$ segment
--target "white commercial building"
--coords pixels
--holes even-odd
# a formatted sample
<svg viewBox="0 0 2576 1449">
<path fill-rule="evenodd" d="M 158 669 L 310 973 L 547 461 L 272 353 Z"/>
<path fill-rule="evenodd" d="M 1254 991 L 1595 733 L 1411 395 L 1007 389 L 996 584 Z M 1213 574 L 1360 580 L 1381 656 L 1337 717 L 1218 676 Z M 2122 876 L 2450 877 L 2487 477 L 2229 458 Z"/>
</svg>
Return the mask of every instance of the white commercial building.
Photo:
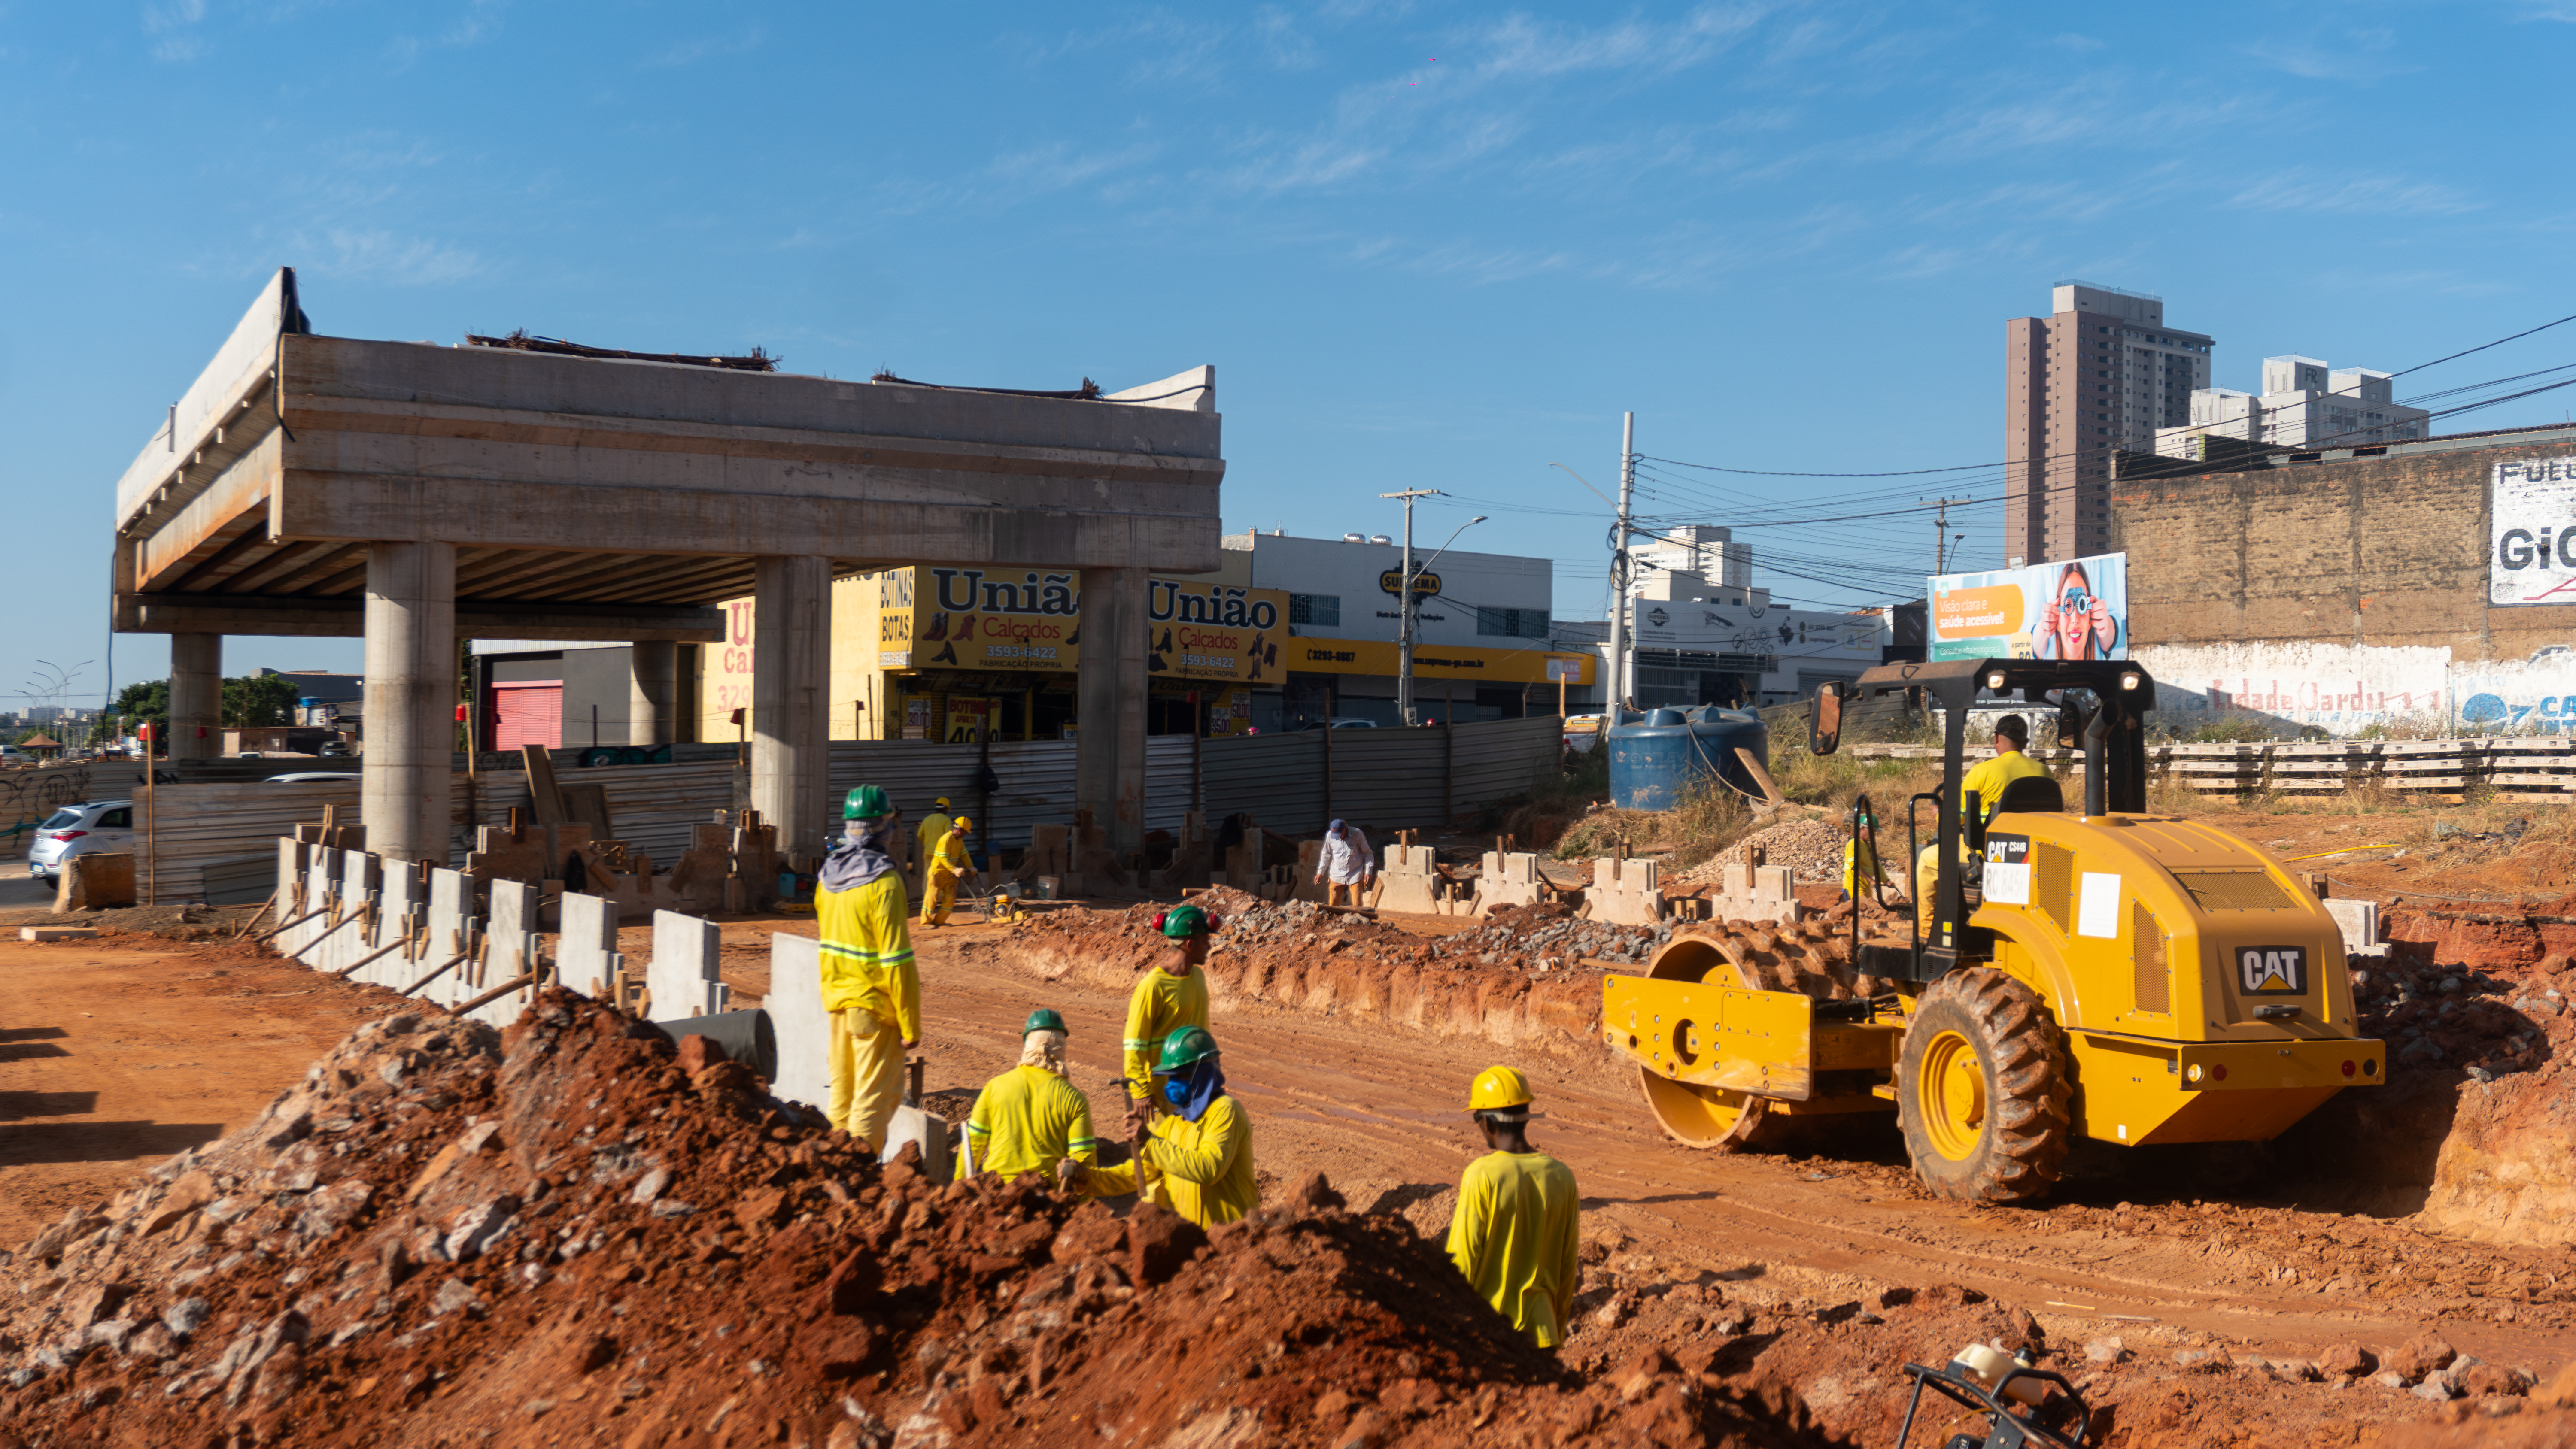
<svg viewBox="0 0 2576 1449">
<path fill-rule="evenodd" d="M 2365 446 L 2429 437 L 2429 411 L 2394 403 L 2391 374 L 2367 369 L 2333 369 L 2323 360 L 2287 354 L 2264 359 L 2260 395 L 2224 388 L 2200 388 L 2191 395 L 2189 425 L 2157 429 L 2155 447 L 2159 455 L 2203 460 L 2209 451 L 2205 438 L 2225 438 L 2245 443 L 2295 449 Z"/>
<path fill-rule="evenodd" d="M 1823 681 L 1853 679 L 1881 661 L 1892 636 L 1892 615 L 1884 610 L 1841 612 L 1796 609 L 1773 603 L 1769 590 L 1752 585 L 1752 548 L 1722 527 L 1691 525 L 1671 530 L 1651 543 L 1633 549 L 1627 697 L 1638 708 L 1779 704 L 1810 696 Z M 1560 625 L 1558 642 L 1591 648 L 1607 656 L 1607 621 Z"/>
</svg>

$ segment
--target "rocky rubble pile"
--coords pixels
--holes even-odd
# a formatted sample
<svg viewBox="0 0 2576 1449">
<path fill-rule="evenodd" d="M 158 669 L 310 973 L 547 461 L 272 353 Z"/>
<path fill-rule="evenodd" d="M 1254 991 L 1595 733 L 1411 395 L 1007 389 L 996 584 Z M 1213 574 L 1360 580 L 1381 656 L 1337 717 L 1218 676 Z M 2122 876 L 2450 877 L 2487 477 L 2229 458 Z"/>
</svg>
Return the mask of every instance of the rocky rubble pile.
<svg viewBox="0 0 2576 1449">
<path fill-rule="evenodd" d="M 933 1186 L 909 1158 L 881 1167 L 763 1091 L 746 1069 L 566 991 L 549 990 L 507 1036 L 431 1014 L 394 1016 L 360 1029 L 243 1131 L 167 1164 L 112 1201 L 71 1213 L 0 1263 L 14 1291 L 0 1305 L 0 1445 L 403 1445 L 486 1440 L 757 1443 L 832 1448 L 1124 1441 L 1201 1444 L 1810 1444 L 1799 1424 L 1660 1362 L 1586 1388 L 1518 1341 L 1401 1221 L 1345 1213 L 1321 1178 L 1210 1240 L 1160 1211 L 1077 1210 L 1036 1181 Z"/>
<path fill-rule="evenodd" d="M 2534 1071 L 2566 1058 L 2576 1043 L 2576 1012 L 2568 999 L 2576 990 L 2576 968 L 2565 955 L 2554 955 L 2523 967 L 2445 965 L 2408 951 L 2383 962 L 2361 960 L 2351 976 L 2362 1033 L 2385 1038 L 2396 1062 L 2419 1068 L 2454 1067 L 2483 1082 L 2508 1073 Z"/>
<path fill-rule="evenodd" d="M 1497 908 L 1477 929 L 1441 938 L 1434 955 L 1464 964 L 1545 969 L 1575 965 L 1587 959 L 1618 965 L 1644 966 L 1656 948 L 1671 938 L 1673 928 L 1621 926 L 1575 919 L 1564 906 L 1551 903 L 1537 906 Z"/>
</svg>

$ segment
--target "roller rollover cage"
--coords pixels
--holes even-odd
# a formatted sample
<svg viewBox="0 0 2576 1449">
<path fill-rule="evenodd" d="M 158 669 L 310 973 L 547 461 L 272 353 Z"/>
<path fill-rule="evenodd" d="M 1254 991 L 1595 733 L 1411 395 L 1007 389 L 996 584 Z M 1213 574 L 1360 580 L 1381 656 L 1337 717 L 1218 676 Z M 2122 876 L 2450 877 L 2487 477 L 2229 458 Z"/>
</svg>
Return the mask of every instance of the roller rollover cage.
<svg viewBox="0 0 2576 1449">
<path fill-rule="evenodd" d="M 1986 660 L 1881 666 L 1856 684 L 1863 697 L 1905 690 L 1944 712 L 1943 788 L 1908 801 L 1907 860 L 1920 864 L 1929 900 L 1871 923 L 1852 905 L 1794 925 L 1719 921 L 1682 926 L 1640 975 L 1606 978 L 1603 1023 L 1606 1044 L 1635 1062 L 1649 1111 L 1679 1145 L 1725 1151 L 1832 1145 L 1819 1131 L 1866 1114 L 1894 1113 L 1918 1177 L 1937 1194 L 1972 1201 L 2026 1201 L 2046 1195 L 2076 1137 L 2126 1144 L 2268 1141 L 2338 1091 L 2384 1081 L 2383 1044 L 2358 1036 L 2339 929 L 2314 895 L 2260 846 L 2212 826 L 2146 811 L 2143 716 L 2154 706 L 2154 681 L 2127 661 Z M 2020 710 L 2086 757 L 2080 807 L 2050 778 L 2016 780 L 1989 803 L 1962 793 L 1968 710 L 1984 694 Z M 1813 706 L 1810 749 L 1837 749 L 1842 692 L 1828 688 Z"/>
</svg>

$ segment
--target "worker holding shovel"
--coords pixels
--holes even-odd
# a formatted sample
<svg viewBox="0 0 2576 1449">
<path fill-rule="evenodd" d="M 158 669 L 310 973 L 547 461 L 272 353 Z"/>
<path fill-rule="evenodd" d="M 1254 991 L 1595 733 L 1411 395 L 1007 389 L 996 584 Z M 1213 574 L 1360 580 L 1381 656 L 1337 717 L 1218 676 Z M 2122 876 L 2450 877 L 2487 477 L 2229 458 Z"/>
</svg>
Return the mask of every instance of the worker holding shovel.
<svg viewBox="0 0 2576 1449">
<path fill-rule="evenodd" d="M 901 1099 L 905 1050 L 918 1044 L 920 1036 L 920 985 L 908 932 L 906 891 L 891 855 L 898 819 L 881 788 L 865 784 L 850 791 L 845 800 L 846 834 L 827 856 L 818 877 L 815 900 L 819 935 L 822 1003 L 830 1018 L 828 1057 L 831 1080 L 826 1114 L 832 1126 L 866 1141 L 871 1152 L 882 1151 L 889 1123 Z"/>
<path fill-rule="evenodd" d="M 923 913 L 924 923 L 933 928 L 945 927 L 954 908 L 959 879 L 976 875 L 969 847 L 973 827 L 970 819 L 960 815 L 954 819 L 949 831 L 939 839 L 927 863 L 929 892 Z"/>
<path fill-rule="evenodd" d="M 1133 1192 L 1206 1229 L 1238 1221 L 1259 1207 L 1250 1118 L 1225 1091 L 1217 1043 L 1203 1027 L 1188 1027 L 1173 1032 L 1163 1041 L 1157 1073 L 1157 1099 L 1164 1110 L 1130 1161 L 1114 1167 L 1090 1167 L 1069 1156 L 1057 1164 L 1059 1182 L 1068 1189 L 1106 1198 Z"/>
</svg>

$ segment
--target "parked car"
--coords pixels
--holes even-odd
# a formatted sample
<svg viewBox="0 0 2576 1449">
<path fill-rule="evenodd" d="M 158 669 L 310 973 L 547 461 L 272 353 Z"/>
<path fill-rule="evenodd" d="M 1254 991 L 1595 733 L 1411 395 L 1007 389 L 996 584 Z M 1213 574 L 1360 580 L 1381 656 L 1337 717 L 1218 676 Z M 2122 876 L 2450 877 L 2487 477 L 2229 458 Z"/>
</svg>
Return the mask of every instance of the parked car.
<svg viewBox="0 0 2576 1449">
<path fill-rule="evenodd" d="M 353 752 L 346 741 L 334 739 L 326 741 L 319 746 L 316 752 L 319 757 L 345 758 L 352 756 Z"/>
<path fill-rule="evenodd" d="M 317 771 L 305 771 L 288 773 L 267 777 L 262 783 L 303 784 L 339 782 L 355 783 L 363 779 L 359 772 Z"/>
<path fill-rule="evenodd" d="M 28 857 L 30 877 L 45 880 L 59 875 L 72 857 L 89 852 L 131 850 L 135 833 L 131 800 L 115 799 L 65 806 L 39 824 Z"/>
<path fill-rule="evenodd" d="M 13 744 L 0 744 L 0 764 L 11 765 L 30 765 L 38 763 L 32 756 Z"/>
</svg>

